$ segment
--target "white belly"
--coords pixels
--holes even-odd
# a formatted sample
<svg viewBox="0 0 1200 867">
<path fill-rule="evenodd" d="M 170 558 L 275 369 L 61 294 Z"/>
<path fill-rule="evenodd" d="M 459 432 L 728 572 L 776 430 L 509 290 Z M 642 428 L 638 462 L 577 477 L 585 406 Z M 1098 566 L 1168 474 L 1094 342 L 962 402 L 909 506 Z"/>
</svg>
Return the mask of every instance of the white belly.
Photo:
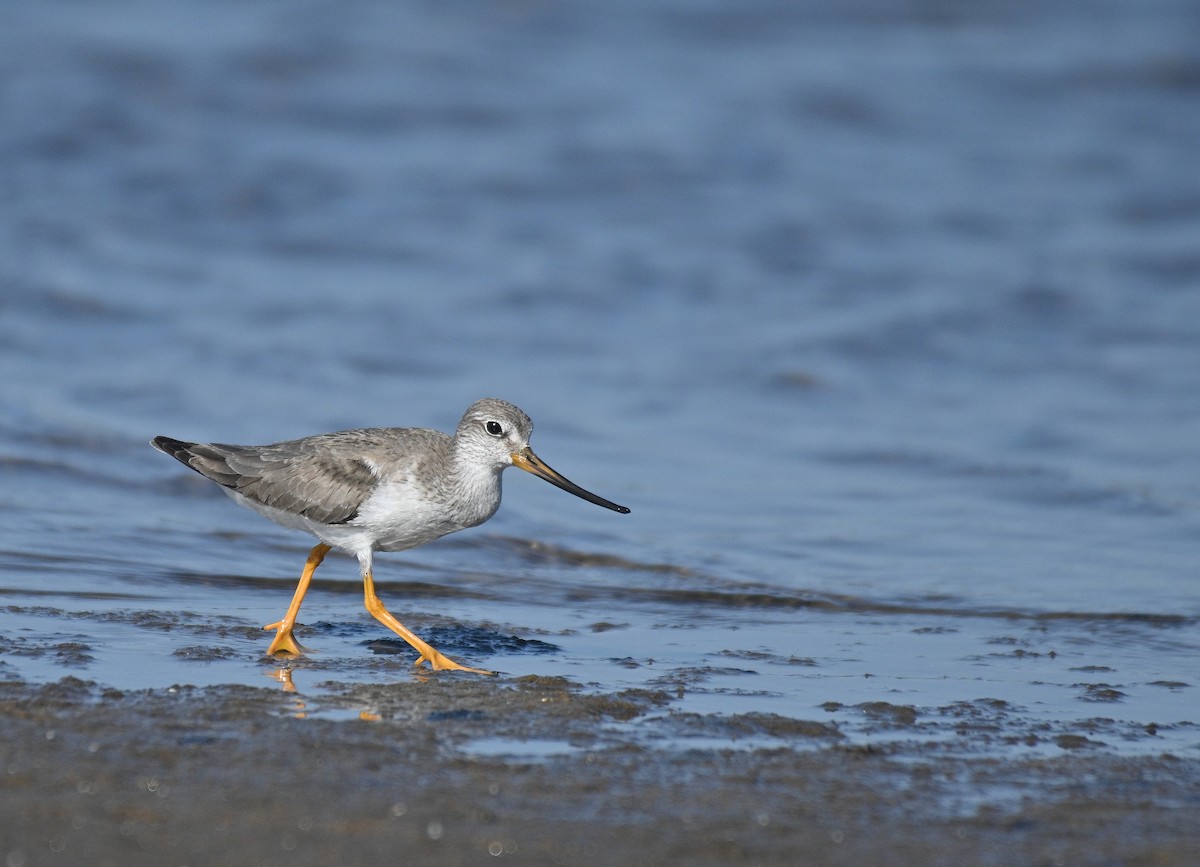
<svg viewBox="0 0 1200 867">
<path fill-rule="evenodd" d="M 330 546 L 358 556 L 369 552 L 374 546 L 370 533 L 362 528 L 351 525 L 324 525 L 313 521 L 301 515 L 265 505 L 249 498 L 231 489 L 222 487 L 225 492 L 237 503 L 262 515 L 280 526 L 292 529 L 302 530 L 311 534 Z"/>
</svg>

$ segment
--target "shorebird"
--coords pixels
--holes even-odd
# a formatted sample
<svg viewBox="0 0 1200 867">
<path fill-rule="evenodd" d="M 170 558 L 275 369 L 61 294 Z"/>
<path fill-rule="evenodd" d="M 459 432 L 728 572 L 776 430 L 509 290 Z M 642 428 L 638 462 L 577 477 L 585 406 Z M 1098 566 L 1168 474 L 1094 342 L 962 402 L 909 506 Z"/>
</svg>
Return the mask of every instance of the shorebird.
<svg viewBox="0 0 1200 867">
<path fill-rule="evenodd" d="M 590 502 L 626 515 L 630 510 L 584 490 L 545 464 L 528 446 L 533 423 L 519 407 L 498 399 L 484 398 L 468 407 L 453 436 L 424 428 L 375 428 L 347 430 L 258 446 L 186 442 L 159 435 L 150 444 L 221 486 L 232 499 L 284 527 L 307 531 L 320 540 L 309 553 L 291 604 L 282 619 L 263 628 L 276 631 L 267 654 L 301 654 L 305 649 L 293 636 L 297 615 L 315 571 L 332 548 L 354 555 L 359 562 L 367 611 L 418 651 L 417 667 L 427 662 L 433 670 L 458 670 L 490 675 L 495 672 L 464 666 L 446 657 L 398 621 L 376 596 L 372 574 L 373 552 L 411 549 L 450 533 L 482 524 L 496 512 L 501 500 L 501 474 L 513 465 Z"/>
</svg>

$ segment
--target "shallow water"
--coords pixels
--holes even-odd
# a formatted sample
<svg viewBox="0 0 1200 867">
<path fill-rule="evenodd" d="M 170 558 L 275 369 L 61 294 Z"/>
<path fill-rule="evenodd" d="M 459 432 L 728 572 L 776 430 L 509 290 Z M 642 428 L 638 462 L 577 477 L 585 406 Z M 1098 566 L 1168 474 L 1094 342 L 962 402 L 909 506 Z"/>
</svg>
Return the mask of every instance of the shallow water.
<svg viewBox="0 0 1200 867">
<path fill-rule="evenodd" d="M 975 720 L 972 749 L 1001 752 L 1088 748 L 1198 755 L 1196 659 L 1200 646 L 1200 175 L 1200 69 L 1193 53 L 1200 15 L 1189 3 L 959 6 L 938 12 L 877 3 L 838 12 L 816 4 L 677 4 L 663 1 L 600 11 L 585 4 L 391 7 L 363 4 L 189 8 L 127 1 L 101 10 L 60 2 L 0 11 L 0 191 L 0 673 L 37 681 L 72 674 L 120 688 L 272 681 L 261 625 L 281 616 L 310 542 L 247 513 L 145 443 L 152 436 L 258 443 L 357 425 L 452 426 L 470 401 L 489 394 L 515 401 L 536 420 L 535 450 L 573 480 L 634 510 L 620 517 L 510 472 L 503 509 L 485 527 L 376 561 L 380 595 L 401 618 L 452 655 L 509 674 L 560 674 L 605 689 L 666 689 L 677 713 L 769 713 L 830 722 L 861 743 L 943 738 Z M 331 556 L 303 609 L 301 640 L 319 651 L 285 669 L 300 693 L 320 697 L 322 682 L 409 678 L 409 655 L 364 613 L 353 562 Z"/>
</svg>

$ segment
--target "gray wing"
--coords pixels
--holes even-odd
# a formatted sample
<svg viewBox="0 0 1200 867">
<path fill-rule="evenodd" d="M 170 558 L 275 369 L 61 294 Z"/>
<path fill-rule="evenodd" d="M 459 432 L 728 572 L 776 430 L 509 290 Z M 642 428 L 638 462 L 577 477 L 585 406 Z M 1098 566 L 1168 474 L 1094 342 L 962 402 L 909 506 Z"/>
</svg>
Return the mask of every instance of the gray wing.
<svg viewBox="0 0 1200 867">
<path fill-rule="evenodd" d="M 208 444 L 189 443 L 157 436 L 151 444 L 209 479 L 256 502 L 302 516 L 322 524 L 341 524 L 353 520 L 362 504 L 372 492 L 378 481 L 373 465 L 363 455 L 367 431 L 346 431 L 264 446 L 240 446 L 216 443 Z"/>
</svg>

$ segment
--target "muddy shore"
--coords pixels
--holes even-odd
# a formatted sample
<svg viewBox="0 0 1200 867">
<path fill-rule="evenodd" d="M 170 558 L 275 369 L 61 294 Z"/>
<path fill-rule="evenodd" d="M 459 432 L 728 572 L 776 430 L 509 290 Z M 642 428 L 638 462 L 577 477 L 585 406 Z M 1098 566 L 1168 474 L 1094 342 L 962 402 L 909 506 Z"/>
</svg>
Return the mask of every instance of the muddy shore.
<svg viewBox="0 0 1200 867">
<path fill-rule="evenodd" d="M 488 679 L 439 676 L 374 686 L 323 684 L 320 696 L 246 686 L 120 692 L 70 677 L 47 685 L 0 683 L 0 853 L 6 865 L 259 864 L 490 863 L 498 857 L 534 864 L 1186 864 L 1200 851 L 1200 760 L 1169 755 L 1125 757 L 1069 740 L 1039 757 L 981 755 L 971 744 L 982 733 L 966 720 L 955 744 L 911 739 L 854 746 L 831 723 L 760 714 L 725 716 L 671 713 L 669 693 L 642 690 L 600 695 L 561 678 Z"/>
</svg>

